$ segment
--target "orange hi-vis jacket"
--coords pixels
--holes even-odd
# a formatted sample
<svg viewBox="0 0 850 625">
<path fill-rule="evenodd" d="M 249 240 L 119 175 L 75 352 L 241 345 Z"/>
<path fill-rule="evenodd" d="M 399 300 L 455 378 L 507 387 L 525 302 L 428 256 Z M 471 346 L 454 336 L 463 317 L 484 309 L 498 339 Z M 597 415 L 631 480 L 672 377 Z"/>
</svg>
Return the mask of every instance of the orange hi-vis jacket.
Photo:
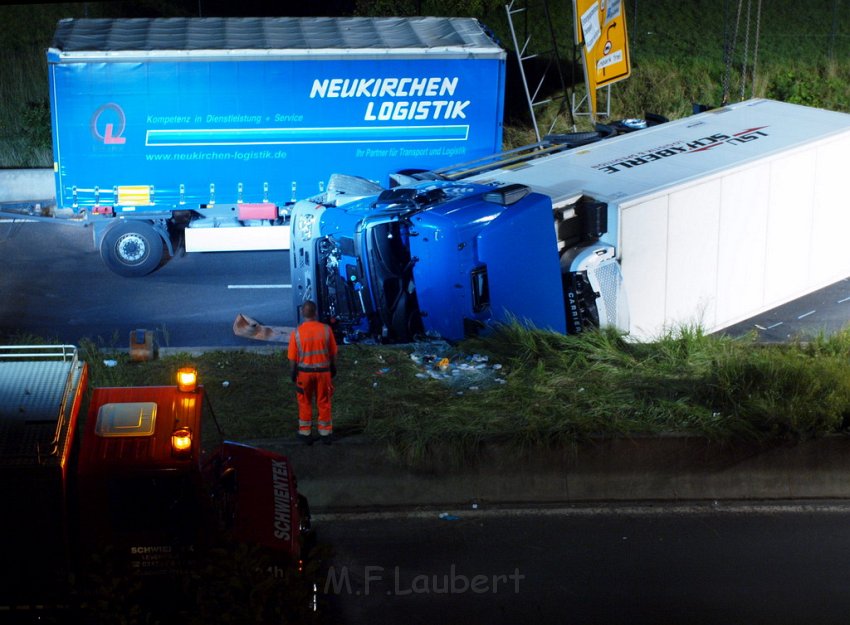
<svg viewBox="0 0 850 625">
<path fill-rule="evenodd" d="M 288 359 L 296 362 L 299 371 L 310 372 L 325 372 L 330 370 L 330 366 L 337 353 L 337 347 L 335 339 L 329 327 L 323 323 L 311 320 L 303 323 L 294 331 L 288 346 Z"/>
</svg>

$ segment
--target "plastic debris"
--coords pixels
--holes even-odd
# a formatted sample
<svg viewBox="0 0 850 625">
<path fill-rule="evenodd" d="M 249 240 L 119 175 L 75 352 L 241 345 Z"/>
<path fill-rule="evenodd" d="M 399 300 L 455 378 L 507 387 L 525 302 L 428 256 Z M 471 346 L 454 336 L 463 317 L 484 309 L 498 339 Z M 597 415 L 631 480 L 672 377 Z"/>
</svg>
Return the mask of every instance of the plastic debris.
<svg viewBox="0 0 850 625">
<path fill-rule="evenodd" d="M 459 520 L 460 517 L 453 515 L 444 512 L 439 514 L 439 518 L 442 520 L 451 521 Z"/>
<path fill-rule="evenodd" d="M 104 360 L 103 363 L 106 367 L 113 367 L 117 366 L 117 360 L 113 360 L 109 359 L 111 360 Z"/>
<path fill-rule="evenodd" d="M 230 384 L 229 381 L 226 380 L 222 382 L 222 386 L 225 388 L 229 387 Z"/>
<path fill-rule="evenodd" d="M 502 372 L 503 366 L 497 363 L 490 364 L 489 356 L 480 354 L 467 355 L 456 352 L 448 343 L 441 341 L 435 341 L 414 344 L 414 351 L 409 354 L 410 359 L 421 369 L 415 376 L 420 379 L 436 379 L 454 388 L 459 396 L 465 391 L 476 391 L 506 384 L 507 382 Z"/>
</svg>

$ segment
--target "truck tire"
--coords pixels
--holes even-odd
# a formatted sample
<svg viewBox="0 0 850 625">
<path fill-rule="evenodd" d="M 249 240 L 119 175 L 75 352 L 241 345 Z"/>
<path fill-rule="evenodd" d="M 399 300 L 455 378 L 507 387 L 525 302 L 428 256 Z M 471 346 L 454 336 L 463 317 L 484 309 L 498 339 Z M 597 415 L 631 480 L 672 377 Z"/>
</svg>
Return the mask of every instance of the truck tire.
<svg viewBox="0 0 850 625">
<path fill-rule="evenodd" d="M 147 275 L 159 267 L 163 259 L 163 253 L 164 247 L 162 238 L 150 223 L 142 221 L 123 221 L 109 228 L 104 235 L 100 248 L 101 257 L 109 269 L 119 275 L 126 277 L 135 277 Z"/>
</svg>

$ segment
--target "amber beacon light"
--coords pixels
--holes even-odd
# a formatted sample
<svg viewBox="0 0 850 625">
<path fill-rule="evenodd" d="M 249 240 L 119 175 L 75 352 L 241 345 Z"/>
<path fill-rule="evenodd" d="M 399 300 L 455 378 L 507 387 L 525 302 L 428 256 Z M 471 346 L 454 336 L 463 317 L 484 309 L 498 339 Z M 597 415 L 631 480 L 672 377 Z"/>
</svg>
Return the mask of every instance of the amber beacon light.
<svg viewBox="0 0 850 625">
<path fill-rule="evenodd" d="M 177 382 L 178 390 L 182 392 L 194 392 L 197 387 L 197 370 L 190 367 L 186 367 L 178 370 L 177 375 Z"/>
<path fill-rule="evenodd" d="M 173 454 L 178 457 L 185 456 L 191 453 L 192 439 L 191 431 L 187 428 L 178 428 L 172 432 L 171 439 L 171 445 Z"/>
</svg>

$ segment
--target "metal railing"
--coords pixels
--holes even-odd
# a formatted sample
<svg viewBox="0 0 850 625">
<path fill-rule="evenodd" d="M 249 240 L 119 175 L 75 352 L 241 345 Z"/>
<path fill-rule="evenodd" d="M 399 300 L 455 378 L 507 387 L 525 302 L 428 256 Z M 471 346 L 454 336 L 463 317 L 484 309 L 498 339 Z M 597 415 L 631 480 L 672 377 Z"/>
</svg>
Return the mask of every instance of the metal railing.
<svg viewBox="0 0 850 625">
<path fill-rule="evenodd" d="M 56 416 L 56 426 L 52 438 L 44 448 L 37 441 L 35 447 L 35 454 L 40 465 L 45 458 L 55 456 L 59 450 L 63 432 L 68 418 L 69 404 L 75 395 L 75 383 L 78 379 L 76 373 L 79 367 L 79 352 L 77 347 L 72 345 L 17 345 L 15 346 L 0 346 L 0 363 L 18 363 L 59 362 L 68 363 L 67 372 L 61 393 L 61 397 Z M 19 458 L 29 454 L 17 454 Z"/>
</svg>

